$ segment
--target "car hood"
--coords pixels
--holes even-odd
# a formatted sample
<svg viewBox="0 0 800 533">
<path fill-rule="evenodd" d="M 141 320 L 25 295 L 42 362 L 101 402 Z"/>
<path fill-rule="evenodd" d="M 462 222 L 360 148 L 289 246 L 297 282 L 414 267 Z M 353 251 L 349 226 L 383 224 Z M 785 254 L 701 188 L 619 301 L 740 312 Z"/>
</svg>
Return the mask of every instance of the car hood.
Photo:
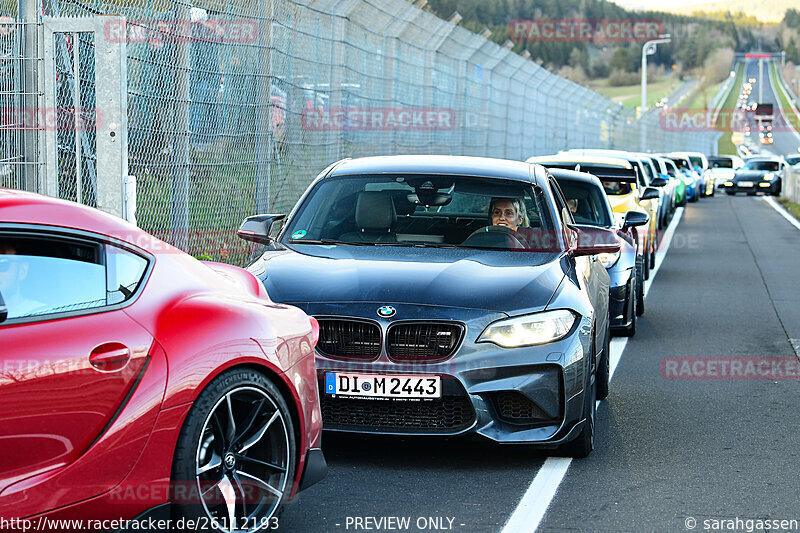
<svg viewBox="0 0 800 533">
<path fill-rule="evenodd" d="M 737 171 L 733 179 L 738 180 L 745 180 L 760 179 L 766 174 L 770 172 L 774 172 L 776 171 L 754 170 Z"/>
<path fill-rule="evenodd" d="M 460 308 L 482 309 L 513 315 L 543 309 L 552 297 L 568 269 L 568 260 L 560 254 L 402 247 L 301 245 L 292 250 L 268 251 L 247 269 L 262 280 L 271 300 L 292 304 L 348 302 L 373 302 L 377 304 L 410 304 Z"/>
</svg>

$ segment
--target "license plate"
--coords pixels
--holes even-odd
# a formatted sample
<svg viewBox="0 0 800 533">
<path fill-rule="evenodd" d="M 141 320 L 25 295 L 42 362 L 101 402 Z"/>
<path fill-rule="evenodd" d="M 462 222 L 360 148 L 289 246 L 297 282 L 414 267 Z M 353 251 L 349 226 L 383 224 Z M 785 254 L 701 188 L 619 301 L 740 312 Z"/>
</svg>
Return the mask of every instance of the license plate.
<svg viewBox="0 0 800 533">
<path fill-rule="evenodd" d="M 436 375 L 413 376 L 409 375 L 373 375 L 327 372 L 325 378 L 325 394 L 380 398 L 412 398 L 416 399 L 441 398 L 441 377 Z"/>
<path fill-rule="evenodd" d="M 741 187 L 750 187 L 754 186 L 754 183 L 750 181 L 741 181 L 737 184 Z"/>
</svg>

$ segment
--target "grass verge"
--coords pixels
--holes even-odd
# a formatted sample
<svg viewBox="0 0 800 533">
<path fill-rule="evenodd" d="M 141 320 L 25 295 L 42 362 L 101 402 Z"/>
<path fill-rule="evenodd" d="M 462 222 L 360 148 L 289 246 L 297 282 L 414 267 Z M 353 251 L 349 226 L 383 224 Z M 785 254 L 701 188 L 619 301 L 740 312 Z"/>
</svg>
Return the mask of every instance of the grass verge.
<svg viewBox="0 0 800 533">
<path fill-rule="evenodd" d="M 779 197 L 777 200 L 790 214 L 800 221 L 800 204 L 793 202 L 788 199 L 784 197 Z"/>
<path fill-rule="evenodd" d="M 609 86 L 607 79 L 590 84 L 591 89 L 616 102 L 622 103 L 624 107 L 630 108 L 634 108 L 641 103 L 641 84 L 622 86 Z M 653 83 L 648 83 L 647 87 L 648 93 L 648 107 L 653 107 L 656 102 L 669 95 L 676 90 L 680 82 L 672 78 L 667 78 L 661 81 Z"/>
</svg>

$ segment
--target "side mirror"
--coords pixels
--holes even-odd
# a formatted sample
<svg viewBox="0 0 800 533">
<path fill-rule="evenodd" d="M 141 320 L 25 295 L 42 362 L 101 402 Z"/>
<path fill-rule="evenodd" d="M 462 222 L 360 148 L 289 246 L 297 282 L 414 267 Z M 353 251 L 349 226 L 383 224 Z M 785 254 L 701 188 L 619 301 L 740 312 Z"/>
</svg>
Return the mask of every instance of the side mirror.
<svg viewBox="0 0 800 533">
<path fill-rule="evenodd" d="M 642 193 L 640 200 L 644 200 L 657 199 L 659 196 L 659 192 L 657 188 L 651 187 L 646 187 Z"/>
<path fill-rule="evenodd" d="M 274 223 L 279 221 L 285 218 L 286 214 L 263 214 L 249 217 L 245 219 L 240 227 L 237 231 L 237 236 L 245 240 L 261 244 L 268 244 L 272 242 L 271 231 Z"/>
<path fill-rule="evenodd" d="M 2 295 L 0 292 L 0 323 L 4 322 L 7 319 L 8 313 L 7 307 L 2 297 Z"/>
<path fill-rule="evenodd" d="M 646 225 L 649 221 L 649 217 L 646 213 L 639 211 L 631 210 L 627 212 L 623 221 L 622 229 L 627 229 L 632 227 L 636 227 Z"/>
<path fill-rule="evenodd" d="M 570 227 L 577 235 L 577 244 L 572 250 L 573 256 L 586 256 L 604 253 L 617 253 L 620 249 L 620 243 L 615 231 L 594 226 L 582 225 L 574 225 Z"/>
<path fill-rule="evenodd" d="M 657 177 L 652 180 L 651 181 L 650 185 L 653 187 L 662 187 L 666 186 L 668 182 L 665 178 Z"/>
</svg>

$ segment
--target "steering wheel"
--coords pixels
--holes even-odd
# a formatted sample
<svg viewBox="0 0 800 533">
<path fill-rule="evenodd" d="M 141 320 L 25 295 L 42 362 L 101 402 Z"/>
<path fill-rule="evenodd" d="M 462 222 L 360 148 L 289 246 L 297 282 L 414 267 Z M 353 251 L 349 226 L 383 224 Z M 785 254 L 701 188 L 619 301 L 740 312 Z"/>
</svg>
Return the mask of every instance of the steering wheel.
<svg viewBox="0 0 800 533">
<path fill-rule="evenodd" d="M 523 249 L 527 247 L 520 241 L 518 233 L 514 230 L 505 226 L 495 225 L 491 225 L 480 228 L 467 237 L 462 244 L 467 244 L 471 239 L 475 240 L 479 240 L 481 235 L 502 234 L 508 236 L 509 248 L 516 249 Z"/>
</svg>

